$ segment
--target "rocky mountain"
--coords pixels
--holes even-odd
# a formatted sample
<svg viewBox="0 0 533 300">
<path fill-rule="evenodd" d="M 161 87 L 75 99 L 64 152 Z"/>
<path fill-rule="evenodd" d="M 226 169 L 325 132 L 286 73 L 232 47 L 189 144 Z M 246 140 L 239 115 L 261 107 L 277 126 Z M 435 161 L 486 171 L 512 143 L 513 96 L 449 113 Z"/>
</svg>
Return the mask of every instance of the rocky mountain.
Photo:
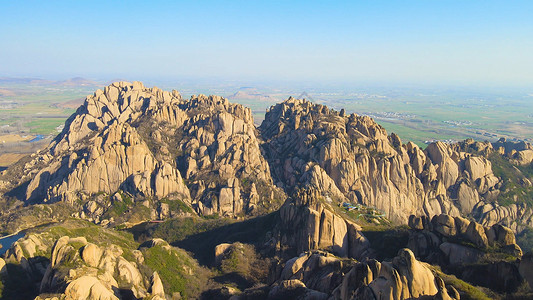
<svg viewBox="0 0 533 300">
<path fill-rule="evenodd" d="M 141 82 L 117 82 L 89 96 L 66 122 L 63 130 L 47 148 L 21 160 L 0 174 L 0 222 L 7 233 L 28 229 L 26 237 L 12 245 L 4 257 L 7 272 L 2 278 L 8 295 L 14 279 L 33 283 L 32 297 L 49 298 L 154 299 L 176 297 L 202 298 L 321 299 L 482 299 L 508 293 L 529 295 L 531 256 L 523 254 L 517 234 L 533 226 L 533 148 L 527 143 L 464 141 L 456 144 L 432 143 L 425 150 L 410 142 L 404 144 L 396 134 L 388 132 L 369 117 L 338 111 L 294 97 L 270 107 L 261 126 L 255 127 L 250 109 L 217 96 L 198 95 L 184 100 L 178 92 L 145 87 Z M 134 236 L 126 236 L 118 229 L 131 231 Z M 181 274 L 178 284 L 171 275 Z M 156 239 L 164 235 L 169 243 Z"/>
<path fill-rule="evenodd" d="M 125 202 L 125 197 L 144 200 L 143 205 L 152 209 L 152 217 L 169 217 L 169 206 L 156 200 L 180 201 L 202 215 L 237 216 L 250 213 L 258 213 L 265 207 L 274 207 L 285 199 L 284 192 L 272 185 L 268 164 L 261 154 L 256 130 L 249 109 L 216 96 L 207 97 L 200 95 L 187 101 L 183 100 L 178 92 L 165 92 L 157 88 L 147 89 L 139 81 L 132 84 L 119 82 L 97 91 L 86 99 L 84 103 L 67 121 L 63 130 L 46 149 L 21 166 L 18 174 L 9 174 L 12 178 L 9 186 L 22 185 L 25 191 L 19 198 L 29 203 L 36 203 L 61 201 L 84 206 L 84 214 L 98 221 L 115 202 Z"/>
<path fill-rule="evenodd" d="M 185 101 L 177 91 L 166 92 L 156 88 L 146 88 L 140 83 L 119 82 L 97 91 L 86 99 L 84 103 L 67 121 L 63 130 L 46 150 L 36 155 L 15 173 L 3 177 L 11 177 L 4 191 L 18 187 L 24 191 L 18 198 L 30 203 L 63 201 L 85 205 L 85 214 L 94 219 L 101 219 L 108 208 L 125 195 L 133 199 L 143 199 L 145 206 L 152 210 L 151 217 L 169 217 L 169 208 L 158 200 L 177 200 L 192 208 L 200 215 L 242 216 L 274 209 L 301 187 L 316 187 L 325 198 L 341 202 L 357 203 L 377 209 L 395 223 L 407 224 L 409 215 L 425 215 L 429 217 L 443 213 L 453 216 L 473 216 L 487 226 L 502 222 L 517 232 L 525 227 L 512 222 L 519 219 L 521 224 L 533 225 L 533 211 L 519 203 L 503 206 L 498 204 L 503 181 L 494 174 L 489 154 L 498 153 L 510 164 L 529 166 L 533 158 L 531 145 L 500 142 L 494 144 L 468 141 L 453 145 L 435 142 L 423 150 L 411 142 L 404 144 L 396 134 L 388 135 L 385 129 L 366 116 L 348 115 L 308 101 L 291 98 L 272 107 L 266 114 L 264 122 L 256 129 L 249 109 L 216 96 L 197 96 Z M 106 196 L 103 201 L 95 201 L 94 196 L 100 193 Z M 531 182 L 524 176 L 522 185 L 530 188 Z"/>
<path fill-rule="evenodd" d="M 260 129 L 265 140 L 265 152 L 272 168 L 273 176 L 277 184 L 290 190 L 300 186 L 313 186 L 321 190 L 323 195 L 344 202 L 360 203 L 383 211 L 387 217 L 395 222 L 406 224 L 410 214 L 431 216 L 443 213 L 455 216 L 470 214 L 476 204 L 484 201 L 491 202 L 495 197 L 493 191 L 499 180 L 493 174 L 490 161 L 483 157 L 440 142 L 430 144 L 425 151 L 412 143 L 403 144 L 398 136 L 394 134 L 388 136 L 385 129 L 366 116 L 346 115 L 344 111 L 338 112 L 321 105 L 316 105 L 304 100 L 291 99 L 272 107 L 268 112 Z"/>
</svg>

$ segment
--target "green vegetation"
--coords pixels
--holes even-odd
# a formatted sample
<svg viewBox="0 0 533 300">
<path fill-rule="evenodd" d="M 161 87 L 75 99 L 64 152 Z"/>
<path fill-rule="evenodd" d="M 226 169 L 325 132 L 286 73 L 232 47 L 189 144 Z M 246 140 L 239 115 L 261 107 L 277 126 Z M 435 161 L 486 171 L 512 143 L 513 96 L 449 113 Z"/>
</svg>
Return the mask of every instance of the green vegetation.
<svg viewBox="0 0 533 300">
<path fill-rule="evenodd" d="M 128 232 L 118 231 L 103 228 L 90 222 L 78 219 L 70 219 L 59 225 L 44 229 L 38 230 L 38 232 L 47 231 L 53 240 L 57 239 L 62 236 L 77 237 L 86 237 L 87 241 L 93 243 L 100 245 L 114 244 L 124 249 L 135 249 L 139 246 L 134 240 L 132 234 Z"/>
<path fill-rule="evenodd" d="M 169 205 L 169 210 L 172 212 L 180 212 L 189 213 L 193 214 L 194 212 L 191 207 L 190 207 L 181 200 L 177 199 L 171 200 L 165 198 L 160 200 L 161 203 L 165 203 Z"/>
<path fill-rule="evenodd" d="M 43 226 L 52 223 L 67 219 L 74 211 L 72 206 L 63 202 L 56 202 L 58 203 L 34 205 L 22 207 L 0 216 L 0 231 L 9 234 L 22 230 L 39 226 Z M 0 206 L 5 211 L 10 211 L 7 209 L 18 203 L 8 200 Z"/>
<path fill-rule="evenodd" d="M 533 177 L 526 177 L 533 173 L 533 166 L 521 167 L 517 167 L 512 164 L 506 159 L 498 153 L 493 153 L 488 157 L 491 162 L 494 175 L 502 179 L 502 185 L 500 189 L 501 193 L 498 197 L 498 203 L 503 206 L 507 206 L 516 203 L 518 204 L 523 203 L 533 207 L 533 187 L 524 184 L 524 178 L 531 181 Z"/>
<path fill-rule="evenodd" d="M 518 245 L 520 246 L 524 253 L 531 252 L 533 251 L 533 230 L 532 228 L 528 226 L 522 232 L 517 235 L 516 236 L 516 240 Z"/>
<path fill-rule="evenodd" d="M 454 275 L 445 274 L 445 273 L 441 271 L 440 267 L 431 265 L 426 265 L 431 269 L 435 276 L 439 277 L 443 280 L 446 285 L 450 285 L 454 287 L 460 293 L 461 299 L 470 300 L 489 300 L 493 298 L 490 297 L 479 288 L 472 285 L 459 279 Z"/>
<path fill-rule="evenodd" d="M 57 132 L 56 128 L 59 126 L 64 124 L 66 118 L 37 118 L 25 124 L 30 128 L 30 133 L 35 134 L 40 134 L 44 135 L 51 134 L 56 134 Z"/>
<path fill-rule="evenodd" d="M 268 271 L 270 267 L 270 260 L 262 257 L 257 253 L 252 245 L 239 243 L 234 243 L 229 249 L 222 260 L 220 266 L 221 275 L 217 278 L 220 283 L 236 282 L 239 289 L 243 289 L 248 288 L 256 284 L 267 282 L 268 276 Z"/>
<path fill-rule="evenodd" d="M 399 250 L 405 248 L 407 245 L 409 237 L 409 228 L 406 226 L 399 226 L 395 227 L 387 226 L 365 226 L 363 229 L 363 233 L 368 239 L 374 250 L 376 251 L 378 260 L 390 260 L 396 256 Z"/>
<path fill-rule="evenodd" d="M 159 224 L 155 229 L 153 233 L 153 237 L 157 237 L 173 243 L 181 241 L 190 236 L 212 230 L 232 223 L 230 219 L 219 218 L 209 219 L 204 219 L 196 217 L 181 217 L 175 219 L 169 220 Z"/>
<path fill-rule="evenodd" d="M 180 249 L 176 249 L 168 250 L 160 246 L 155 246 L 144 251 L 145 264 L 154 271 L 157 271 L 165 287 L 165 292 L 171 294 L 178 292 L 186 299 L 190 298 L 194 299 L 198 297 L 202 289 L 204 289 L 207 283 L 207 280 L 210 274 L 208 270 L 202 268 L 184 251 Z"/>
</svg>

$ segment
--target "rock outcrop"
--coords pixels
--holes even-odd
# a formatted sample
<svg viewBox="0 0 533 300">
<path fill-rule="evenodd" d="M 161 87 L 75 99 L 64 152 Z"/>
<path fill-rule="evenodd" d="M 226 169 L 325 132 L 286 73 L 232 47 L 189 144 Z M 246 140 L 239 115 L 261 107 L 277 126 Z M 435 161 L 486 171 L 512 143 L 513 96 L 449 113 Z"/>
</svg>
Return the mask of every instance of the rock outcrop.
<svg viewBox="0 0 533 300">
<path fill-rule="evenodd" d="M 488 197 L 498 180 L 492 173 L 491 164 L 486 158 L 468 152 L 469 147 L 483 148 L 485 144 L 459 145 L 450 145 L 438 142 L 429 145 L 425 151 L 412 143 L 403 144 L 397 135 L 387 135 L 386 131 L 369 117 L 352 114 L 348 116 L 321 105 L 302 100 L 291 98 L 270 108 L 260 128 L 264 141 L 264 148 L 276 183 L 284 187 L 288 193 L 302 187 L 313 186 L 320 190 L 323 196 L 338 200 L 361 204 L 379 209 L 394 222 L 406 224 L 410 214 L 433 216 L 444 213 L 453 216 L 471 213 L 474 206 Z"/>
<path fill-rule="evenodd" d="M 320 194 L 318 190 L 314 189 L 302 190 L 295 197 L 293 201 L 285 204 L 280 210 L 281 221 L 279 225 L 279 242 L 290 249 L 294 253 L 299 253 L 310 250 L 317 249 L 327 249 L 333 253 L 341 257 L 350 257 L 358 259 L 366 257 L 371 257 L 373 253 L 368 240 L 361 232 L 361 227 L 355 223 L 350 221 L 336 213 L 332 206 L 326 203 L 320 201 Z"/>
<path fill-rule="evenodd" d="M 233 217 L 264 213 L 275 209 L 301 188 L 313 187 L 319 190 L 324 198 L 339 202 L 357 203 L 377 209 L 393 222 L 407 224 L 409 215 L 427 215 L 472 216 L 486 227 L 500 222 L 517 232 L 528 225 L 533 227 L 533 210 L 520 203 L 503 206 L 496 204 L 501 195 L 502 179 L 495 176 L 489 155 L 496 153 L 503 155 L 506 161 L 519 165 L 531 164 L 533 150 L 530 144 L 501 141 L 494 144 L 469 140 L 455 144 L 431 143 L 423 150 L 412 142 L 404 144 L 396 134 L 388 135 L 385 129 L 368 117 L 334 111 L 323 105 L 292 98 L 271 107 L 260 127 L 256 130 L 250 109 L 237 104 L 232 104 L 222 97 L 199 95 L 185 101 L 177 91 L 168 92 L 155 88 L 147 88 L 141 83 L 117 82 L 88 96 L 83 104 L 67 121 L 63 130 L 46 149 L 8 172 L 15 180 L 2 180 L 5 194 L 16 194 L 23 190 L 22 198 L 32 203 L 62 201 L 83 207 L 84 211 L 80 216 L 99 223 L 104 218 L 111 222 L 106 213 L 125 195 L 150 209 L 151 213 L 136 219 L 167 218 L 179 215 L 176 206 L 159 200 L 179 200 L 202 215 L 217 215 Z M 531 181 L 523 177 L 523 186 L 532 186 Z"/>
<path fill-rule="evenodd" d="M 278 280 L 272 285 L 269 295 L 274 300 L 276 295 L 291 292 L 298 297 L 305 295 L 313 295 L 318 299 L 423 299 L 459 299 L 459 293 L 452 287 L 445 287 L 441 279 L 434 276 L 431 270 L 423 263 L 417 261 L 412 252 L 403 248 L 391 262 L 379 262 L 375 260 L 368 260 L 364 262 L 356 262 L 349 260 L 344 261 L 325 252 L 317 251 L 305 252 L 287 262 L 278 275 Z"/>
<path fill-rule="evenodd" d="M 444 258 L 449 265 L 464 264 L 477 262 L 483 255 L 482 251 L 484 251 L 491 247 L 519 258 L 522 256 L 522 251 L 516 243 L 515 234 L 508 228 L 499 224 L 486 228 L 476 222 L 460 217 L 453 218 L 447 215 L 442 215 L 434 216 L 430 222 L 425 216 L 418 217 L 414 216 L 410 216 L 409 225 L 411 229 L 408 246 L 417 256 L 427 261 L 435 263 L 439 262 L 438 256 L 444 253 Z"/>
<path fill-rule="evenodd" d="M 205 272 L 182 250 L 172 247 L 163 239 L 155 239 L 142 244 L 139 249 L 129 248 L 137 244 L 128 237 L 112 230 L 99 228 L 94 225 L 87 231 L 87 226 L 87 222 L 75 221 L 68 221 L 64 227 L 52 228 L 39 233 L 30 234 L 13 244 L 4 256 L 5 260 L 0 258 L 0 272 L 3 282 L 11 276 L 15 276 L 7 282 L 18 280 L 16 287 L 11 286 L 10 290 L 23 289 L 30 291 L 22 299 L 34 293 L 31 298 L 43 299 L 168 299 L 163 281 L 158 272 L 166 263 L 168 268 L 178 269 L 170 276 L 178 276 L 184 281 L 199 286 L 190 288 L 188 292 L 200 290 L 206 283 L 198 280 L 196 272 Z M 92 232 L 94 236 L 73 236 L 69 228 L 78 232 Z M 65 232 L 71 235 L 55 238 L 57 232 Z M 171 286 L 175 291 L 170 296 L 179 297 L 175 286 Z M 165 258 L 165 262 L 160 262 L 160 256 Z M 198 295 L 188 294 L 190 298 Z M 97 244 L 96 240 L 104 240 Z M 165 278 L 168 284 L 168 274 Z M 13 273 L 8 272 L 9 268 Z"/>
<path fill-rule="evenodd" d="M 261 154 L 257 135 L 250 109 L 216 96 L 195 96 L 185 101 L 177 91 L 168 92 L 155 88 L 145 88 L 142 83 L 117 82 L 87 97 L 84 103 L 67 121 L 63 130 L 48 147 L 24 165 L 20 184 L 26 183 L 24 199 L 30 202 L 48 202 L 63 201 L 73 204 L 84 203 L 84 216 L 97 220 L 115 203 L 117 192 L 130 194 L 133 199 L 177 199 L 194 208 L 199 214 L 233 216 L 265 211 L 265 207 L 276 207 L 274 197 L 280 205 L 285 197 L 283 192 L 273 186 L 268 164 Z M 163 217 L 171 215 L 156 202 L 146 204 L 158 212 L 153 215 Z M 95 201 L 95 197 L 104 194 L 106 201 Z"/>
<path fill-rule="evenodd" d="M 476 222 L 460 217 L 453 218 L 447 215 L 439 215 L 432 218 L 430 223 L 426 216 L 419 217 L 411 216 L 409 223 L 411 230 L 407 247 L 412 250 L 416 257 L 426 262 L 439 265 L 446 270 L 469 282 L 503 292 L 515 292 L 522 281 L 517 263 L 501 259 L 502 254 L 520 259 L 522 255 L 522 251 L 516 243 L 514 233 L 508 228 L 498 224 L 486 228 Z"/>
</svg>

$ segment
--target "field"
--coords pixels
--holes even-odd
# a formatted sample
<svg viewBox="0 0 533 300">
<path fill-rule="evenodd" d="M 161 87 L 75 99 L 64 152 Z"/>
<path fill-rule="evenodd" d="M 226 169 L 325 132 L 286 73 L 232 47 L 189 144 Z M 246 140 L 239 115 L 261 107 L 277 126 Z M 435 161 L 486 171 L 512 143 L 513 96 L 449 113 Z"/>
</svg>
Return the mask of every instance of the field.
<svg viewBox="0 0 533 300">
<path fill-rule="evenodd" d="M 35 81 L 21 80 L 5 80 L 0 80 L 0 167 L 8 166 L 26 154 L 32 153 L 45 146 L 60 130 L 65 121 L 75 110 L 69 103 L 73 101 L 81 104 L 84 97 L 91 93 L 100 86 L 84 83 L 76 84 L 67 81 L 61 82 L 55 82 L 39 80 Z"/>
<path fill-rule="evenodd" d="M 523 91 L 459 89 L 455 90 L 441 90 L 437 89 L 428 91 L 411 88 L 388 89 L 384 88 L 346 88 L 329 91 L 322 88 L 296 92 L 273 92 L 266 89 L 262 92 L 255 93 L 265 96 L 272 96 L 268 100 L 285 99 L 291 94 L 296 97 L 301 94 L 313 102 L 324 104 L 337 110 L 344 108 L 347 113 L 353 113 L 370 116 L 387 129 L 388 133 L 394 132 L 400 136 L 404 142 L 412 141 L 421 146 L 435 140 L 439 140 L 451 142 L 471 138 L 478 140 L 484 140 L 495 141 L 502 137 L 512 140 L 523 140 L 533 142 L 533 94 Z M 233 101 L 251 106 L 257 124 L 262 120 L 266 109 L 277 101 L 257 101 L 257 96 L 245 98 L 234 98 Z"/>
</svg>

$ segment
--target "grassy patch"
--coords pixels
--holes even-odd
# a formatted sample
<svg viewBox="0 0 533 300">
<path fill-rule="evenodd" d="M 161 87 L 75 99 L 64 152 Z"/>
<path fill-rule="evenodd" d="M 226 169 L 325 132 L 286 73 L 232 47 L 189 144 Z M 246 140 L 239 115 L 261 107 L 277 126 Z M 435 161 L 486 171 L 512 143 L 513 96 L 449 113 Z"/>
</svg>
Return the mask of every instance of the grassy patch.
<svg viewBox="0 0 533 300">
<path fill-rule="evenodd" d="M 491 162 L 494 175 L 498 177 L 502 180 L 502 185 L 500 189 L 501 193 L 498 197 L 498 203 L 503 206 L 507 206 L 516 203 L 523 203 L 533 207 L 533 187 L 523 186 L 522 181 L 527 178 L 526 174 L 533 173 L 533 166 L 516 167 L 498 153 L 493 153 L 488 157 Z"/>
<path fill-rule="evenodd" d="M 51 227 L 48 231 L 52 236 L 52 237 L 56 239 L 62 236 L 76 237 L 80 237 L 82 236 L 86 238 L 88 242 L 94 243 L 99 245 L 114 244 L 124 249 L 136 249 L 139 244 L 135 242 L 131 233 L 111 230 L 103 228 L 87 221 L 79 220 L 75 220 L 68 220 L 59 226 Z"/>
<path fill-rule="evenodd" d="M 190 236 L 212 230 L 231 223 L 231 219 L 218 218 L 204 219 L 196 217 L 183 217 L 166 221 L 158 225 L 153 233 L 153 236 L 161 238 L 172 243 L 184 240 L 185 239 Z"/>
<path fill-rule="evenodd" d="M 170 200 L 165 198 L 160 200 L 161 203 L 165 203 L 169 205 L 169 210 L 172 212 L 177 212 L 194 213 L 194 212 L 191 207 L 190 207 L 181 200 L 178 199 L 174 200 Z"/>
<path fill-rule="evenodd" d="M 197 298 L 201 291 L 206 285 L 209 275 L 209 271 L 198 266 L 197 264 L 185 251 L 178 249 L 167 250 L 160 246 L 156 246 L 148 249 L 144 252 L 145 264 L 154 271 L 157 271 L 165 287 L 165 292 L 170 295 L 178 291 L 184 299 L 192 298 Z"/>
<path fill-rule="evenodd" d="M 427 265 L 432 271 L 436 276 L 440 277 L 444 281 L 446 285 L 451 285 L 460 292 L 461 299 L 468 300 L 489 300 L 493 298 L 490 297 L 479 288 L 472 285 L 457 278 L 456 276 L 447 274 L 441 271 L 440 267 L 437 266 Z"/>
<path fill-rule="evenodd" d="M 409 236 L 409 230 L 407 226 L 392 227 L 386 226 L 368 226 L 363 228 L 363 233 L 368 239 L 374 250 L 376 251 L 378 260 L 389 260 L 395 257 L 400 249 L 407 247 Z"/>
</svg>

